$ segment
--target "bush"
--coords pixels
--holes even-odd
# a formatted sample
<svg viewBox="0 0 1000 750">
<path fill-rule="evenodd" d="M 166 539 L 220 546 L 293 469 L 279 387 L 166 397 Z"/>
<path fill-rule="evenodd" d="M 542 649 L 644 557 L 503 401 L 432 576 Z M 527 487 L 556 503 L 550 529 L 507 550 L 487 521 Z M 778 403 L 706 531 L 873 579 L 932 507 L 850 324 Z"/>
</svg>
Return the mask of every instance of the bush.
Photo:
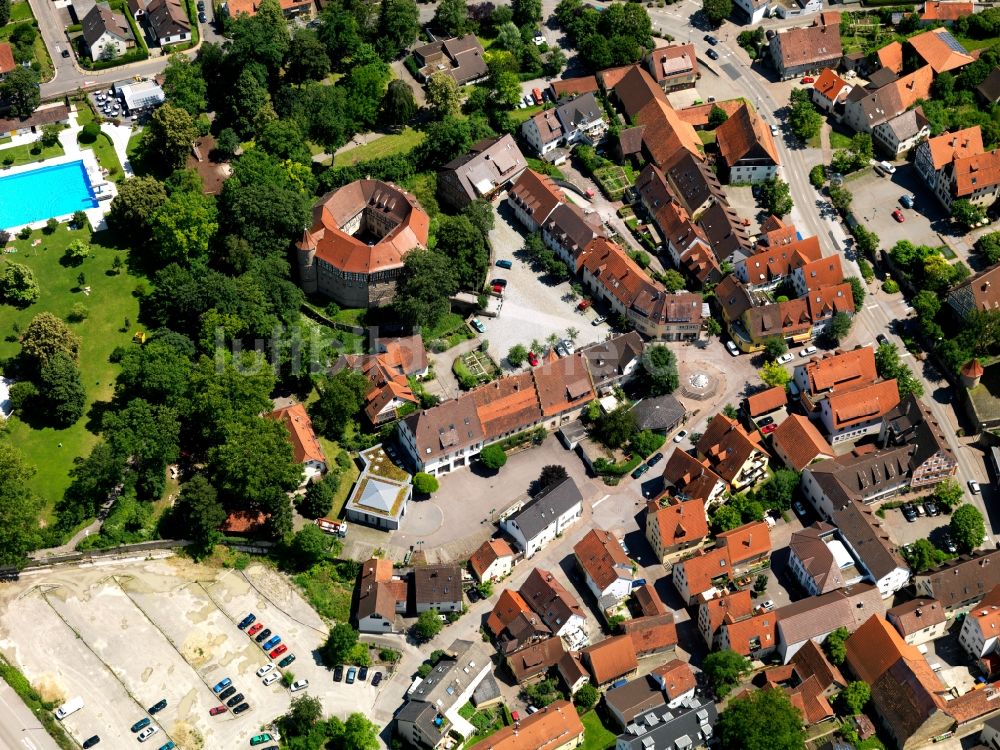
<svg viewBox="0 0 1000 750">
<path fill-rule="evenodd" d="M 899 288 L 898 284 L 894 279 L 888 278 L 882 284 L 882 289 L 887 293 L 895 293 L 899 292 Z"/>
<path fill-rule="evenodd" d="M 499 444 L 491 444 L 482 449 L 479 456 L 480 461 L 489 469 L 494 471 L 498 470 L 505 465 L 507 458 L 505 451 Z"/>
<path fill-rule="evenodd" d="M 99 124 L 93 121 L 92 121 L 84 125 L 78 138 L 81 143 L 88 144 L 94 143 L 101 133 L 101 129 Z"/>
<path fill-rule="evenodd" d="M 810 183 L 817 189 L 822 188 L 826 179 L 825 166 L 821 164 L 813 167 L 810 171 L 809 175 Z"/>
<path fill-rule="evenodd" d="M 414 490 L 420 494 L 429 495 L 435 492 L 439 489 L 439 481 L 433 476 L 424 472 L 418 472 L 413 479 Z"/>
</svg>

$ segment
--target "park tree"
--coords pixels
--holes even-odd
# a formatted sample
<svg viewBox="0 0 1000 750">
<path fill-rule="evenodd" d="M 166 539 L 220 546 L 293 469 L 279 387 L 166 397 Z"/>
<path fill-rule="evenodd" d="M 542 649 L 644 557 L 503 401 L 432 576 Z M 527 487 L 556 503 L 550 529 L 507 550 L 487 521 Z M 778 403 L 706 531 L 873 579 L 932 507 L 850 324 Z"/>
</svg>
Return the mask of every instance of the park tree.
<svg viewBox="0 0 1000 750">
<path fill-rule="evenodd" d="M 638 432 L 633 412 L 627 405 L 622 404 L 606 414 L 599 417 L 595 425 L 597 437 L 603 444 L 612 449 L 619 448 L 629 442 Z"/>
<path fill-rule="evenodd" d="M 340 475 L 335 472 L 329 472 L 323 479 L 314 478 L 310 483 L 299 506 L 299 511 L 304 517 L 312 519 L 326 517 L 332 509 L 336 493 L 340 483 Z"/>
<path fill-rule="evenodd" d="M 419 641 L 425 642 L 430 640 L 439 633 L 442 627 L 438 612 L 435 608 L 421 612 L 414 626 L 414 633 Z"/>
<path fill-rule="evenodd" d="M 787 341 L 782 336 L 775 336 L 765 340 L 764 351 L 765 359 L 773 361 L 777 359 L 788 351 Z"/>
<path fill-rule="evenodd" d="M 432 25 L 438 30 L 450 37 L 461 36 L 465 31 L 468 24 L 468 10 L 465 0 L 443 0 L 439 3 L 432 20 Z"/>
<path fill-rule="evenodd" d="M 751 666 L 749 660 L 732 650 L 727 649 L 711 653 L 704 660 L 702 668 L 713 691 L 719 699 L 724 697 L 750 672 Z"/>
<path fill-rule="evenodd" d="M 429 77 L 426 87 L 426 101 L 435 116 L 439 118 L 458 114 L 461 102 L 461 96 L 458 85 L 453 77 L 442 71 L 437 71 Z"/>
<path fill-rule="evenodd" d="M 298 570 L 307 570 L 324 559 L 331 547 L 332 540 L 324 531 L 314 524 L 307 524 L 295 534 L 288 546 L 288 554 L 291 562 Z"/>
<path fill-rule="evenodd" d="M 402 127 L 412 120 L 418 110 L 411 87 L 404 80 L 394 79 L 389 83 L 382 101 L 382 114 L 387 123 L 396 127 Z"/>
<path fill-rule="evenodd" d="M 21 453 L 8 441 L 0 441 L 0 564 L 20 566 L 24 561 L 24 555 L 37 546 L 39 539 L 38 515 L 41 509 L 40 499 L 31 491 L 29 484 L 36 469 L 25 462 Z"/>
<path fill-rule="evenodd" d="M 832 340 L 839 343 L 848 335 L 851 329 L 853 320 L 851 316 L 841 311 L 834 314 L 827 328 L 826 333 Z"/>
<path fill-rule="evenodd" d="M 225 109 L 227 121 L 237 134 L 245 138 L 251 138 L 260 132 L 267 123 L 276 117 L 267 88 L 249 68 L 244 68 L 226 94 Z"/>
<path fill-rule="evenodd" d="M 821 116 L 816 110 L 811 100 L 808 89 L 794 89 L 791 94 L 791 106 L 788 120 L 791 130 L 800 140 L 805 141 L 816 136 L 819 132 L 823 121 Z"/>
<path fill-rule="evenodd" d="M 20 307 L 24 307 L 37 301 L 40 291 L 39 287 L 32 269 L 25 265 L 6 261 L 0 268 L 0 302 Z"/>
<path fill-rule="evenodd" d="M 333 667 L 343 664 L 348 658 L 351 652 L 358 641 L 358 632 L 349 623 L 337 623 L 330 631 L 327 639 L 320 648 L 320 654 L 328 666 Z"/>
<path fill-rule="evenodd" d="M 473 141 L 473 134 L 470 120 L 451 116 L 447 116 L 437 122 L 432 123 L 425 129 L 426 137 L 420 148 L 422 161 L 427 165 L 446 163 L 458 156 L 467 152 Z"/>
<path fill-rule="evenodd" d="M 509 364 L 514 367 L 520 367 L 526 360 L 528 355 L 528 351 L 522 344 L 516 344 L 509 350 L 506 358 Z"/>
<path fill-rule="evenodd" d="M 21 337 L 21 356 L 30 367 L 39 372 L 45 363 L 57 353 L 65 353 L 76 363 L 80 345 L 80 340 L 64 322 L 51 313 L 43 312 L 35 316 L 29 323 Z"/>
<path fill-rule="evenodd" d="M 679 386 L 679 377 L 677 367 L 676 357 L 670 349 L 663 345 L 653 345 L 646 348 L 641 358 L 641 366 L 640 377 L 642 385 L 648 392 L 650 396 L 655 397 L 672 393 Z"/>
<path fill-rule="evenodd" d="M 40 104 L 40 94 L 38 74 L 32 69 L 17 65 L 0 83 L 0 99 L 6 99 L 12 116 L 23 118 L 29 117 Z"/>
<path fill-rule="evenodd" d="M 823 648 L 831 662 L 835 665 L 839 666 L 843 664 L 846 658 L 846 640 L 849 638 L 850 634 L 846 627 L 839 627 L 828 635 L 826 640 L 823 643 Z"/>
<path fill-rule="evenodd" d="M 733 10 L 732 0 L 703 0 L 703 11 L 707 19 L 713 27 L 717 27 L 732 14 Z"/>
<path fill-rule="evenodd" d="M 306 694 L 302 694 L 292 699 L 289 711 L 278 720 L 285 738 L 301 738 L 310 736 L 315 725 L 322 719 L 323 707 L 319 698 Z"/>
<path fill-rule="evenodd" d="M 970 227 L 985 219 L 985 212 L 982 207 L 966 199 L 959 199 L 952 202 L 951 211 L 951 217 L 960 224 Z"/>
<path fill-rule="evenodd" d="M 166 466 L 179 458 L 179 444 L 180 426 L 176 412 L 170 408 L 153 404 L 139 397 L 132 400 L 120 410 L 106 412 L 102 422 L 102 430 L 109 445 L 136 476 L 136 489 L 140 498 L 158 500 L 165 489 Z"/>
<path fill-rule="evenodd" d="M 380 747 L 378 726 L 368 719 L 363 713 L 356 712 L 351 714 L 339 729 L 334 734 L 332 746 L 346 750 L 376 750 Z"/>
<path fill-rule="evenodd" d="M 192 365 L 190 359 L 194 352 L 193 344 L 184 336 L 172 332 L 167 334 L 157 334 L 142 347 L 128 347 L 120 351 L 119 368 L 115 389 L 115 401 L 119 404 L 124 404 L 134 398 L 144 398 L 150 402 L 176 406 L 187 394 Z"/>
<path fill-rule="evenodd" d="M 286 58 L 290 43 L 289 29 L 278 0 L 261 0 L 253 16 L 245 16 L 234 19 L 227 29 L 228 34 L 231 38 L 227 46 L 227 61 L 234 69 L 263 68 L 267 76 L 274 80 Z"/>
<path fill-rule="evenodd" d="M 802 714 L 791 702 L 783 688 L 769 688 L 752 692 L 732 701 L 719 715 L 715 730 L 723 750 L 801 750 L 805 745 L 805 734 Z"/>
<path fill-rule="evenodd" d="M 86 404 L 86 392 L 75 359 L 63 351 L 57 351 L 45 361 L 40 370 L 39 387 L 46 404 L 45 413 L 55 427 L 64 428 L 71 426 L 83 416 Z"/>
<path fill-rule="evenodd" d="M 431 328 L 451 309 L 448 298 L 458 290 L 458 281 L 452 264 L 446 256 L 433 250 L 419 249 L 409 252 L 404 259 L 404 269 L 398 283 L 397 294 L 393 307 L 396 313 L 405 323 Z"/>
<path fill-rule="evenodd" d="M 479 459 L 486 468 L 492 471 L 496 471 L 503 467 L 507 461 L 507 456 L 502 447 L 498 444 L 494 443 L 483 448 L 479 455 Z"/>
<path fill-rule="evenodd" d="M 991 232 L 981 236 L 976 241 L 974 246 L 976 251 L 983 255 L 987 262 L 991 265 L 1000 262 L 1000 232 Z"/>
<path fill-rule="evenodd" d="M 97 509 L 123 480 L 124 463 L 114 450 L 104 441 L 97 443 L 86 458 L 75 457 L 73 467 L 69 470 L 70 484 L 56 506 L 60 528 L 67 529 L 72 528 L 93 515 Z"/>
<path fill-rule="evenodd" d="M 218 530 L 226 518 L 225 510 L 219 501 L 216 490 L 202 474 L 196 474 L 182 486 L 171 515 L 174 526 L 182 537 L 191 540 L 199 552 L 208 552 L 221 535 Z"/>
<path fill-rule="evenodd" d="M 186 191 L 175 191 L 150 218 L 150 233 L 157 252 L 160 264 L 165 265 L 172 262 L 185 263 L 194 263 L 207 258 L 210 244 L 218 229 L 217 211 L 213 198 L 200 192 Z"/>
<path fill-rule="evenodd" d="M 198 136 L 197 126 L 191 115 L 184 109 L 166 103 L 155 109 L 143 132 L 143 145 L 144 153 L 159 161 L 166 172 L 170 172 L 184 164 L 190 151 L 192 144 Z"/>
<path fill-rule="evenodd" d="M 951 478 L 947 478 L 935 486 L 933 494 L 934 499 L 940 503 L 950 508 L 955 508 L 961 504 L 964 500 L 964 491 L 961 485 L 955 480 Z"/>
<path fill-rule="evenodd" d="M 376 44 L 383 59 L 392 60 L 396 58 L 416 40 L 419 29 L 419 15 L 415 0 L 381 0 L 378 33 Z"/>
<path fill-rule="evenodd" d="M 787 215 L 792 210 L 793 204 L 788 183 L 777 178 L 770 178 L 761 184 L 761 200 L 766 210 L 773 215 L 780 217 Z"/>
<path fill-rule="evenodd" d="M 207 107 L 206 97 L 207 93 L 207 85 L 201 71 L 200 65 L 181 53 L 175 53 L 170 56 L 169 62 L 163 73 L 164 80 L 163 89 L 168 101 L 174 106 L 184 110 L 192 117 L 196 117 L 205 111 Z"/>
<path fill-rule="evenodd" d="M 861 714 L 871 697 L 871 688 L 865 681 L 854 681 L 849 683 L 845 689 L 838 698 L 838 702 L 843 714 L 851 716 Z"/>
<path fill-rule="evenodd" d="M 120 183 L 115 197 L 111 202 L 107 220 L 110 227 L 131 244 L 148 237 L 152 218 L 156 211 L 168 200 L 164 184 L 152 176 L 137 176 Z"/>
<path fill-rule="evenodd" d="M 489 260 L 489 254 L 483 233 L 464 215 L 457 216 L 443 216 L 439 220 L 436 236 L 436 251 L 449 258 L 460 288 L 465 289 L 479 289 L 484 282 Z"/>
<path fill-rule="evenodd" d="M 585 712 L 593 708 L 600 698 L 600 694 L 596 688 L 589 683 L 585 683 L 573 696 L 573 703 Z"/>
<path fill-rule="evenodd" d="M 762 381 L 767 385 L 773 387 L 777 386 L 784 387 L 790 382 L 791 376 L 787 369 L 783 366 L 775 361 L 770 361 L 764 363 L 760 369 L 760 376 Z"/>
<path fill-rule="evenodd" d="M 513 22 L 519 27 L 528 26 L 537 26 L 542 20 L 542 4 L 541 0 L 512 0 L 511 4 L 511 8 L 513 15 Z"/>
<path fill-rule="evenodd" d="M 676 269 L 668 269 L 660 275 L 659 280 L 670 293 L 685 289 L 686 283 L 684 277 Z"/>
<path fill-rule="evenodd" d="M 370 386 L 366 377 L 358 371 L 344 368 L 318 385 L 319 399 L 311 405 L 310 413 L 315 427 L 319 433 L 335 440 L 340 439 L 348 426 L 354 424 Z"/>
<path fill-rule="evenodd" d="M 858 277 L 853 276 L 846 278 L 846 282 L 850 284 L 854 303 L 856 309 L 860 309 L 863 303 L 867 293 L 863 282 Z"/>
<path fill-rule="evenodd" d="M 760 489 L 757 494 L 759 500 L 765 507 L 785 510 L 790 508 L 793 496 L 799 484 L 800 478 L 798 472 L 790 469 L 778 469 L 772 476 Z"/>
<path fill-rule="evenodd" d="M 966 553 L 970 552 L 981 546 L 986 536 L 984 519 L 980 511 L 972 505 L 962 505 L 953 512 L 949 523 L 949 527 L 956 544 L 961 552 Z"/>
<path fill-rule="evenodd" d="M 439 489 L 439 482 L 434 476 L 424 472 L 419 472 L 414 475 L 413 482 L 414 490 L 418 493 L 424 495 L 431 495 Z"/>
<path fill-rule="evenodd" d="M 285 75 L 287 80 L 293 83 L 300 84 L 310 80 L 321 81 L 326 78 L 331 69 L 330 59 L 325 46 L 315 31 L 308 28 L 301 28 L 296 30 L 291 40 L 285 66 Z"/>
<path fill-rule="evenodd" d="M 274 158 L 282 162 L 290 160 L 306 166 L 312 164 L 312 157 L 301 129 L 294 120 L 272 120 L 264 125 L 255 142 L 256 146 Z"/>
</svg>

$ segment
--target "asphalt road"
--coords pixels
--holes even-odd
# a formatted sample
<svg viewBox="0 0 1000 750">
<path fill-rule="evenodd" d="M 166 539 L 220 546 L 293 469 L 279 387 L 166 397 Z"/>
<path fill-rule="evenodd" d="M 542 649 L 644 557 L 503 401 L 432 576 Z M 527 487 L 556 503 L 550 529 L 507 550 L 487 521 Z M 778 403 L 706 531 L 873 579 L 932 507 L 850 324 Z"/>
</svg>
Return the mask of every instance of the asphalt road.
<svg viewBox="0 0 1000 750">
<path fill-rule="evenodd" d="M 6 750 L 59 750 L 58 746 L 47 733 L 41 724 L 10 687 L 4 682 L 0 680 L 0 746 Z"/>
</svg>

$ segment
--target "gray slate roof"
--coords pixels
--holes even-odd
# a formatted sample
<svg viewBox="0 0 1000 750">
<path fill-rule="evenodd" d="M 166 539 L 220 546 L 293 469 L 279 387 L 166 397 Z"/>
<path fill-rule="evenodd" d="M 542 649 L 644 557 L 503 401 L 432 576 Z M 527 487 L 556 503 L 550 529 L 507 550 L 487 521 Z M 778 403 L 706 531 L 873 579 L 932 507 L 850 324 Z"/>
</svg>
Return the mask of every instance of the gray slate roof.
<svg viewBox="0 0 1000 750">
<path fill-rule="evenodd" d="M 527 540 L 533 539 L 555 520 L 576 505 L 582 503 L 582 495 L 574 480 L 569 476 L 558 484 L 550 487 L 523 508 L 516 514 L 509 519 L 515 521 Z"/>
<path fill-rule="evenodd" d="M 618 736 L 616 746 L 617 750 L 681 750 L 686 748 L 699 747 L 707 744 L 702 735 L 712 737 L 718 714 L 714 703 L 708 699 L 702 703 L 697 698 L 692 698 L 674 709 L 651 711 L 643 714 L 627 727 L 626 732 Z M 684 737 L 688 738 L 688 742 L 684 743 Z"/>
<path fill-rule="evenodd" d="M 109 5 L 95 4 L 82 20 L 82 34 L 89 48 L 94 45 L 106 31 L 111 34 L 118 37 L 124 41 L 132 38 L 131 32 L 127 22 L 123 15 L 112 12 Z"/>
<path fill-rule="evenodd" d="M 637 426 L 640 430 L 662 430 L 671 428 L 684 418 L 686 411 L 685 407 L 671 394 L 658 397 L 645 399 L 636 404 L 632 410 Z"/>
</svg>

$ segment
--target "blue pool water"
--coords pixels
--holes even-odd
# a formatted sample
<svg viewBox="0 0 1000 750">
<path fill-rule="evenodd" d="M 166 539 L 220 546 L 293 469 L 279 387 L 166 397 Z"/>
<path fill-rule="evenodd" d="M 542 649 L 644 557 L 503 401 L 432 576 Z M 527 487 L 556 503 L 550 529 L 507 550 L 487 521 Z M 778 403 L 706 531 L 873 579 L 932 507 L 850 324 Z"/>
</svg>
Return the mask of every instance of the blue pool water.
<svg viewBox="0 0 1000 750">
<path fill-rule="evenodd" d="M 43 167 L 18 174 L 0 177 L 0 229 L 26 224 L 96 207 L 98 204 L 82 161 L 75 161 L 65 164 Z"/>
</svg>

